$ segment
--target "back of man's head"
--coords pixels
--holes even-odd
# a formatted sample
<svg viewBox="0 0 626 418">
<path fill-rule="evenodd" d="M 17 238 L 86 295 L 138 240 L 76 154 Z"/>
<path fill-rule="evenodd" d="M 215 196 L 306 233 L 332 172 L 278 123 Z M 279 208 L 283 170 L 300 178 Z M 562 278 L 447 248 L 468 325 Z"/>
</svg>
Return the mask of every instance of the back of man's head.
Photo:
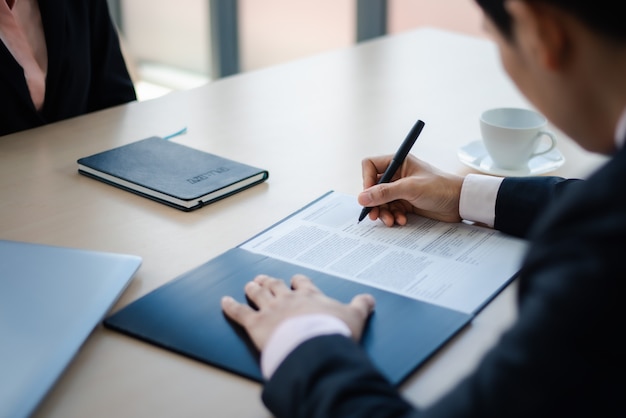
<svg viewBox="0 0 626 418">
<path fill-rule="evenodd" d="M 620 1 L 612 0 L 511 0 L 513 1 L 523 1 L 531 4 L 535 4 L 539 5 L 543 4 L 560 9 L 576 18 L 590 29 L 597 33 L 609 38 L 620 41 L 626 41 L 626 25 L 625 18 L 621 10 Z M 511 19 L 505 7 L 507 0 L 475 0 L 484 12 L 495 24 L 505 37 L 510 37 L 512 33 Z"/>
</svg>

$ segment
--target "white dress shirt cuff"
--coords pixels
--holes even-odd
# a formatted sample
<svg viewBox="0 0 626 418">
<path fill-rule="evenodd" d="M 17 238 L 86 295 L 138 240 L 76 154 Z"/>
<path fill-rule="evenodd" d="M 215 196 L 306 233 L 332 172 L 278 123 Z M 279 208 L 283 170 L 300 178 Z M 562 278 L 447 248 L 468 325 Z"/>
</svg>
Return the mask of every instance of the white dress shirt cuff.
<svg viewBox="0 0 626 418">
<path fill-rule="evenodd" d="M 482 223 L 492 227 L 494 226 L 495 218 L 495 207 L 498 190 L 502 182 L 503 178 L 486 175 L 472 174 L 468 174 L 465 178 L 461 190 L 459 206 L 459 212 L 462 219 L 470 221 Z"/>
<path fill-rule="evenodd" d="M 276 329 L 270 337 L 266 346 L 261 355 L 261 370 L 265 379 L 269 380 L 275 371 L 286 357 L 299 345 L 307 340 L 321 335 L 340 334 L 349 337 L 351 336 L 351 332 L 347 325 L 339 319 L 331 315 L 323 314 L 311 314 L 290 318 L 282 322 Z"/>
</svg>

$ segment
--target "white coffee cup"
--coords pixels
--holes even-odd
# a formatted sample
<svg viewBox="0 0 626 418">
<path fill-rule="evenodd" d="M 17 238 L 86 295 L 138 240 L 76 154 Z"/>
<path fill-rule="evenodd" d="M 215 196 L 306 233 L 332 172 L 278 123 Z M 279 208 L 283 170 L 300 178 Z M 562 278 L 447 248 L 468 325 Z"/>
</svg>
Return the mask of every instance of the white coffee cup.
<svg viewBox="0 0 626 418">
<path fill-rule="evenodd" d="M 556 146 L 556 137 L 554 133 L 546 129 L 548 120 L 541 114 L 529 109 L 517 108 L 495 108 L 484 111 L 480 118 L 480 126 L 483 143 L 495 166 L 503 169 L 514 170 L 528 167 L 528 162 L 535 157 L 552 151 Z M 539 147 L 542 138 L 549 140 L 549 144 Z"/>
</svg>

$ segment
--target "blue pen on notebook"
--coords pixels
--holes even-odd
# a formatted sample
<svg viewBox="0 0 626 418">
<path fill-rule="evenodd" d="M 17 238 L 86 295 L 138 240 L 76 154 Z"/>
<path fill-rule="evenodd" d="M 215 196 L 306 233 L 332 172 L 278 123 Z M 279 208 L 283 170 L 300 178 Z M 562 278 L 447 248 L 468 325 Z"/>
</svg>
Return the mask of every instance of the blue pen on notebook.
<svg viewBox="0 0 626 418">
<path fill-rule="evenodd" d="M 379 180 L 377 184 L 386 183 L 390 182 L 398 169 L 403 163 L 410 150 L 419 136 L 425 124 L 423 121 L 418 119 L 410 131 L 391 161 L 389 165 Z M 370 207 L 364 207 L 361 212 L 357 222 L 361 222 L 368 214 L 372 208 Z"/>
</svg>

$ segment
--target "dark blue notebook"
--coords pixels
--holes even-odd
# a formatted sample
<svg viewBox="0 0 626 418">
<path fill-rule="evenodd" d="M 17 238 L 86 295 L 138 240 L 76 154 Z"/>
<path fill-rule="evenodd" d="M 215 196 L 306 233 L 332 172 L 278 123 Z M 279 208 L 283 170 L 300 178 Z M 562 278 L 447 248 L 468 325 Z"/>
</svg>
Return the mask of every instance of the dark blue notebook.
<svg viewBox="0 0 626 418">
<path fill-rule="evenodd" d="M 182 210 L 191 211 L 263 182 L 269 177 L 269 171 L 196 149 L 158 137 L 151 137 L 142 140 L 82 158 L 77 161 L 79 173 Z"/>
</svg>

